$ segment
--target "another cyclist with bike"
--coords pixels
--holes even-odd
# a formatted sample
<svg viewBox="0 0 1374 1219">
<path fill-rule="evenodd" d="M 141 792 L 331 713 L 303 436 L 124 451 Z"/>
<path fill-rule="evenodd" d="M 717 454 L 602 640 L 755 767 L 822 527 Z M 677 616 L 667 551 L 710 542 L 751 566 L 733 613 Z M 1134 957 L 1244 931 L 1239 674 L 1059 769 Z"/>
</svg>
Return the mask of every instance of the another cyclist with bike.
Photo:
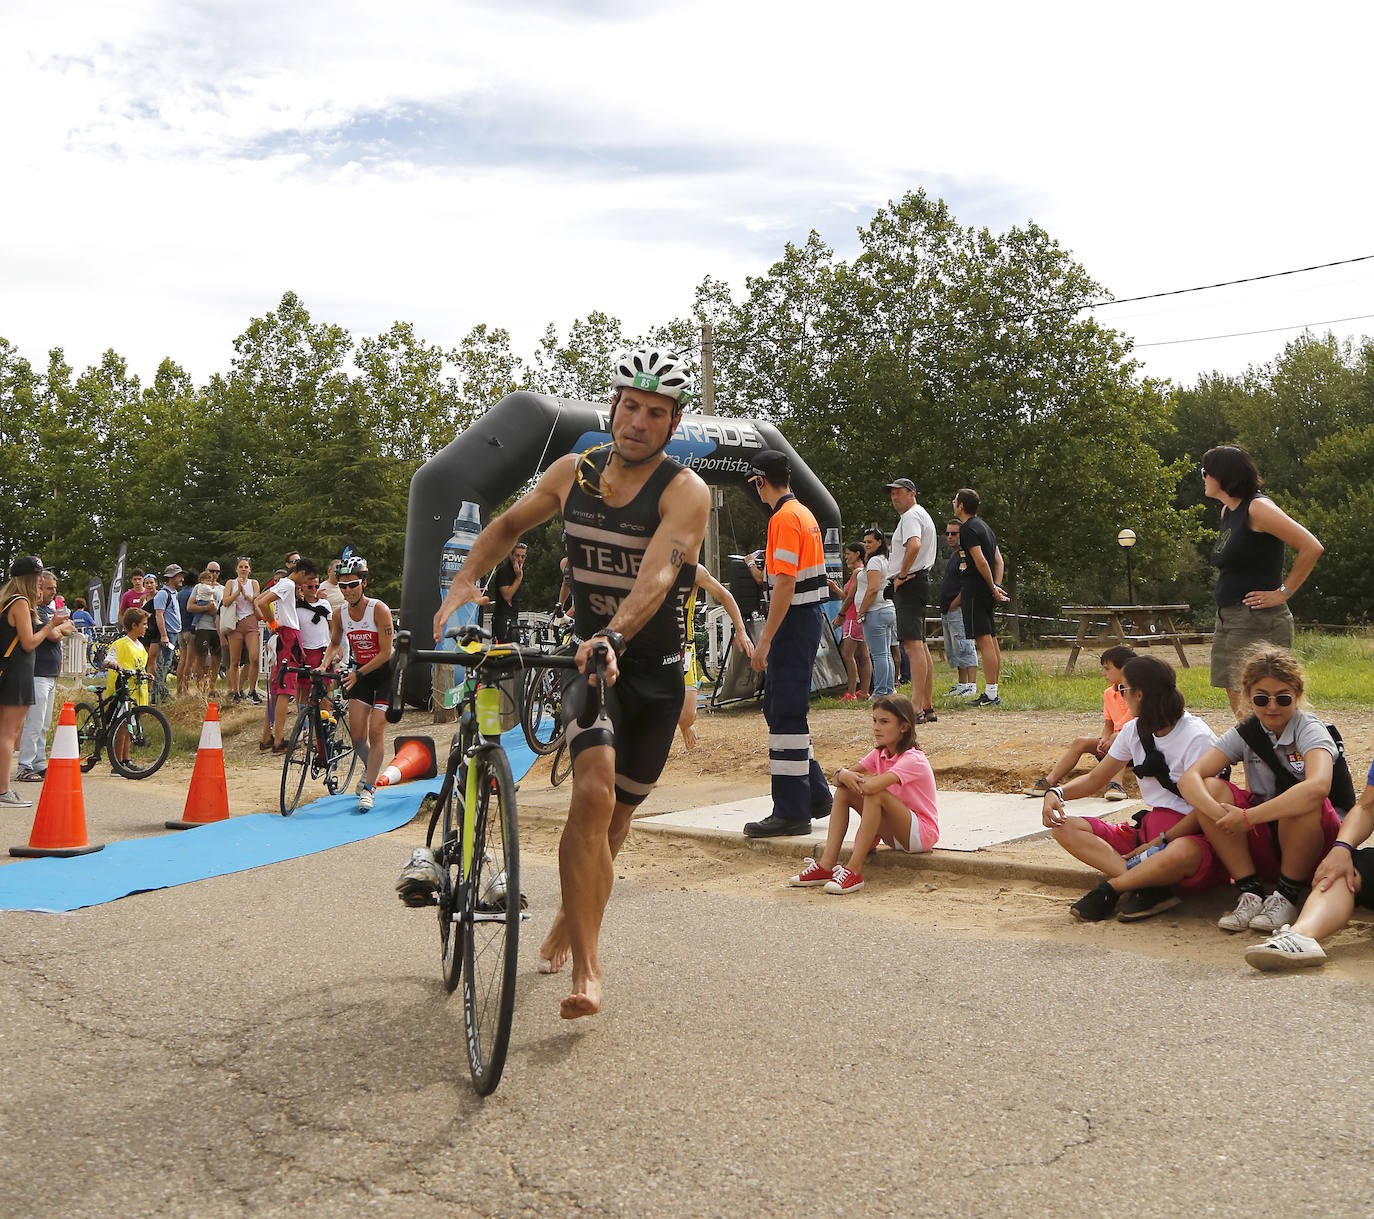
<svg viewBox="0 0 1374 1219">
<path fill-rule="evenodd" d="M 559 851 L 562 904 L 541 949 L 541 971 L 554 972 L 572 954 L 571 993 L 560 1004 L 560 1016 L 572 1020 L 601 1010 L 603 973 L 598 951 L 599 931 L 613 880 L 613 861 L 628 832 L 632 813 L 656 784 L 671 747 L 683 698 L 683 608 L 694 587 L 697 558 L 709 514 L 709 493 L 701 478 L 663 453 L 679 421 L 689 384 L 683 357 L 664 349 L 640 348 L 619 359 L 613 367 L 609 444 L 559 458 L 531 490 L 480 534 L 433 622 L 436 642 L 454 610 L 481 597 L 476 582 L 506 556 L 522 534 L 562 511 L 574 584 L 579 668 L 585 674 L 594 647 L 604 648 L 607 701 L 601 717 L 585 730 L 574 721 L 587 676 L 570 681 L 563 699 L 569 749 L 574 760 L 572 800 Z M 443 880 L 418 851 L 397 884 L 438 887 Z"/>
<path fill-rule="evenodd" d="M 130 680 L 129 691 L 134 702 L 142 707 L 150 702 L 148 687 L 151 679 L 145 679 L 148 663 L 147 650 L 141 641 L 146 631 L 150 616 L 143 608 L 131 607 L 121 614 L 120 621 L 125 631 L 108 651 L 102 667 L 111 670 L 107 680 L 106 695 L 113 696 L 116 692 L 119 670 L 134 671 L 138 676 Z M 129 730 L 120 727 L 112 743 L 112 756 L 127 762 L 130 748 Z"/>
<path fill-rule="evenodd" d="M 340 562 L 336 576 L 346 604 L 332 620 L 331 641 L 323 663 L 327 669 L 341 653 L 346 635 L 353 666 L 343 677 L 342 685 L 349 698 L 349 730 L 355 751 L 364 764 L 364 772 L 357 785 L 358 812 L 366 812 L 374 807 L 374 785 L 384 759 L 385 714 L 389 703 L 390 671 L 394 630 L 391 612 L 383 601 L 365 596 L 369 566 L 364 558 L 353 556 Z"/>
</svg>

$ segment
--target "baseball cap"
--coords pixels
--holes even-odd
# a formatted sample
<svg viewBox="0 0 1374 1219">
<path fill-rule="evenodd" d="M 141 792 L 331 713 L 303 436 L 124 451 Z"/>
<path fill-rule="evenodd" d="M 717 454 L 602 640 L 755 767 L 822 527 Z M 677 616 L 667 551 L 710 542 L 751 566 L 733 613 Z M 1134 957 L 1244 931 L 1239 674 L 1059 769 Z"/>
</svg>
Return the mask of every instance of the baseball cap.
<svg viewBox="0 0 1374 1219">
<path fill-rule="evenodd" d="M 22 556 L 15 560 L 11 568 L 11 577 L 17 577 L 40 574 L 44 569 L 41 559 L 36 556 Z"/>
<path fill-rule="evenodd" d="M 915 493 L 915 488 L 914 484 L 910 479 L 904 478 L 900 478 L 884 485 L 884 489 L 903 489 Z"/>
<path fill-rule="evenodd" d="M 178 574 L 183 574 L 183 568 L 179 565 L 172 563 L 165 568 L 163 574 L 165 578 L 170 578 Z"/>
<path fill-rule="evenodd" d="M 751 475 L 772 478 L 782 477 L 790 479 L 790 460 L 783 452 L 771 449 L 762 449 L 755 454 L 751 462 Z"/>
</svg>

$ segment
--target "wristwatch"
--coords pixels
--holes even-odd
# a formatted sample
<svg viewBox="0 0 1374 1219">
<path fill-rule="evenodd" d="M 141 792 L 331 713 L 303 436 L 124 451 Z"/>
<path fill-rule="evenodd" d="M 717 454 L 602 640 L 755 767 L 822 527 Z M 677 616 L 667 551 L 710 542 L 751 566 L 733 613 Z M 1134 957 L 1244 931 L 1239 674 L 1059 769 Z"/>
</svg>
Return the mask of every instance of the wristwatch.
<svg viewBox="0 0 1374 1219">
<path fill-rule="evenodd" d="M 626 646 L 625 637 L 619 632 L 607 628 L 594 633 L 593 638 L 603 638 L 607 640 L 617 657 L 623 656 Z"/>
</svg>

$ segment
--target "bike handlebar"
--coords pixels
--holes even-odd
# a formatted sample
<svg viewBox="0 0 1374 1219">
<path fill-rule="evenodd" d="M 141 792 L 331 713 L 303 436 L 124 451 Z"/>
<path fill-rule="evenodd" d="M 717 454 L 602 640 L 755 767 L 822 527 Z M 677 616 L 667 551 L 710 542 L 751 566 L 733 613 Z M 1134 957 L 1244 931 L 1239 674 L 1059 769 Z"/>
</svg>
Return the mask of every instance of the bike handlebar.
<svg viewBox="0 0 1374 1219">
<path fill-rule="evenodd" d="M 413 650 L 410 631 L 399 630 L 394 637 L 390 696 L 386 719 L 393 724 L 401 721 L 406 673 L 411 659 L 421 663 L 460 665 L 466 668 L 490 667 L 498 673 L 497 680 L 509 672 L 535 667 L 577 670 L 575 655 L 550 653 L 503 644 L 492 644 L 490 634 L 476 626 L 469 626 L 446 634 L 445 638 L 453 638 L 461 644 L 480 643 L 487 645 L 479 650 Z M 577 722 L 582 728 L 590 727 L 601 711 L 605 661 L 610 644 L 603 641 L 594 646 L 588 666 L 597 679 L 596 685 L 589 684 L 589 696 Z"/>
<path fill-rule="evenodd" d="M 290 673 L 319 679 L 325 681 L 333 681 L 338 682 L 342 680 L 343 673 L 333 670 L 327 670 L 315 669 L 308 666 L 303 666 L 288 664 L 283 664 L 280 669 L 284 673 Z"/>
</svg>

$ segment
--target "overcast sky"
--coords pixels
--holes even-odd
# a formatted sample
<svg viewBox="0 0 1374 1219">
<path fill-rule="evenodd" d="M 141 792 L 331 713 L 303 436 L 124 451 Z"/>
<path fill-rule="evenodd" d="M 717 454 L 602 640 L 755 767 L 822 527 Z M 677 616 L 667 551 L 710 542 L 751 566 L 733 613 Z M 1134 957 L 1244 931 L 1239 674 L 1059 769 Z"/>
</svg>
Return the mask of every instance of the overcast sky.
<svg viewBox="0 0 1374 1219">
<path fill-rule="evenodd" d="M 0 8 L 0 98 L 5 186 L 0 193 L 0 332 L 37 365 L 55 345 L 80 369 L 114 346 L 145 379 L 170 354 L 200 381 L 230 365 L 233 337 L 294 289 L 314 315 L 365 335 L 407 319 L 428 339 L 451 346 L 477 321 L 507 327 L 524 355 L 550 320 L 561 329 L 594 308 L 619 316 L 632 333 L 690 311 L 693 288 L 707 273 L 739 289 L 814 228 L 844 255 L 876 207 L 918 186 L 945 199 L 961 222 L 995 230 L 1035 219 L 1119 298 L 1374 254 L 1368 55 L 1374 24 L 1369 4 L 950 4 L 612 0 L 391 3 L 4 0 Z M 1181 380 L 1271 359 L 1305 322 L 1346 335 L 1374 334 L 1374 306 L 1374 261 L 1260 284 L 1100 310 L 1099 318 L 1134 337 L 1148 372 Z M 1204 342 L 1171 341 L 1282 327 L 1274 333 Z"/>
</svg>

